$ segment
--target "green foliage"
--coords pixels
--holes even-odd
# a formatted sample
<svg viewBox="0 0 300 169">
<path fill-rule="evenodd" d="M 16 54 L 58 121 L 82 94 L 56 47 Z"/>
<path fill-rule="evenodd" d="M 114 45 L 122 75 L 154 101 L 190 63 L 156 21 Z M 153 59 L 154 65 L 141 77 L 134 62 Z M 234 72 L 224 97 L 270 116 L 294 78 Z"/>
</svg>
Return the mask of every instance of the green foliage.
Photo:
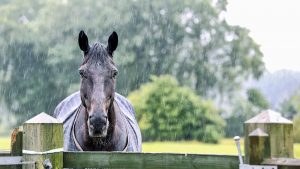
<svg viewBox="0 0 300 169">
<path fill-rule="evenodd" d="M 284 101 L 281 105 L 280 110 L 286 118 L 293 119 L 294 129 L 293 134 L 294 132 L 294 141 L 300 143 L 300 90 L 297 90 L 291 97 Z"/>
<path fill-rule="evenodd" d="M 232 137 L 237 135 L 242 136 L 244 135 L 244 122 L 249 119 L 256 115 L 256 114 L 260 112 L 261 109 L 255 106 L 247 100 L 241 97 L 242 98 L 236 98 L 233 102 L 233 108 L 231 109 L 231 113 L 226 119 L 225 136 L 228 137 Z"/>
<path fill-rule="evenodd" d="M 254 105 L 255 106 L 262 109 L 267 109 L 269 106 L 268 102 L 265 97 L 264 97 L 258 89 L 252 88 L 250 89 L 248 89 L 247 92 L 248 101 Z"/>
<path fill-rule="evenodd" d="M 48 110 L 53 107 L 59 102 L 58 98 L 63 96 L 65 93 L 63 88 L 59 89 L 55 88 L 56 83 L 56 79 L 49 77 L 49 74 L 52 74 L 54 67 L 51 67 L 44 62 L 46 55 L 45 53 L 38 51 L 34 51 L 34 44 L 30 43 L 24 43 L 14 42 L 14 44 L 7 45 L 9 49 L 7 53 L 10 56 L 21 56 L 19 57 L 13 57 L 7 60 L 7 69 L 12 69 L 6 81 L 3 81 L 1 85 L 5 90 L 3 92 L 4 96 L 8 96 L 5 99 L 7 104 L 10 105 L 10 110 L 16 112 L 22 113 L 22 117 L 29 118 L 33 112 L 39 112 L 43 110 Z M 46 102 L 41 102 L 39 98 L 44 98 Z M 53 97 L 53 93 L 60 91 L 56 95 L 56 97 Z M 10 64 L 10 62 L 14 64 Z"/>
<path fill-rule="evenodd" d="M 228 137 L 232 137 L 237 135 L 241 135 L 240 136 L 244 134 L 244 122 L 254 116 L 262 110 L 267 109 L 269 105 L 265 97 L 261 94 L 259 90 L 252 88 L 247 90 L 247 99 L 242 98 L 244 97 L 237 98 L 233 100 L 233 107 L 231 111 L 231 113 L 226 119 L 227 127 L 226 125 L 225 131 L 225 135 Z"/>
<path fill-rule="evenodd" d="M 162 140 L 192 140 L 194 139 L 203 141 L 216 143 L 222 137 L 224 122 L 218 113 L 218 110 L 213 106 L 212 102 L 203 100 L 190 89 L 186 87 L 180 87 L 177 81 L 171 76 L 165 75 L 160 77 L 152 76 L 151 78 L 151 82 L 144 84 L 137 90 L 132 92 L 129 96 L 129 98 L 135 108 L 137 116 L 142 132 L 143 138 L 145 141 Z"/>
<path fill-rule="evenodd" d="M 300 114 L 300 90 L 299 90 L 295 92 L 291 97 L 284 101 L 281 105 L 280 111 L 282 112 L 284 116 L 290 119 L 293 119 L 296 114 Z"/>
<path fill-rule="evenodd" d="M 0 139 L 1 141 L 1 137 L 5 137 L 10 135 L 12 131 L 10 130 L 16 126 L 13 126 L 14 123 L 15 125 L 16 119 L 12 116 L 10 115 L 12 114 L 7 113 L 7 111 L 2 107 L 0 107 L 0 112 L 1 116 L 0 121 Z M 1 146 L 1 142 L 0 144 Z"/>
<path fill-rule="evenodd" d="M 41 1 L 37 0 L 26 1 L 18 0 L 2 1 L 0 8 L 0 44 L 1 48 L 0 59 L 0 82 L 1 102 L 5 103 L 10 110 L 20 117 L 26 118 L 43 111 L 51 113 L 58 102 L 73 91 L 78 90 L 79 78 L 77 71 L 82 56 L 77 44 L 77 37 L 80 30 L 84 29 L 89 36 L 91 42 L 96 41 L 105 42 L 112 31 L 116 30 L 119 35 L 119 46 L 114 56 L 119 72 L 117 87 L 117 91 L 125 95 L 136 89 L 149 80 L 150 75 L 170 74 L 176 77 L 180 84 L 188 86 L 205 98 L 213 98 L 221 96 L 222 100 L 234 93 L 244 79 L 250 76 L 259 77 L 264 69 L 261 53 L 258 46 L 248 35 L 249 31 L 241 27 L 228 25 L 221 15 L 225 11 L 226 1 L 220 0 L 215 3 L 209 0 L 197 0 L 185 1 L 177 0 L 155 1 L 142 0 L 114 1 L 108 0 L 96 1 L 88 0 L 84 1 L 52 0 Z"/>
</svg>

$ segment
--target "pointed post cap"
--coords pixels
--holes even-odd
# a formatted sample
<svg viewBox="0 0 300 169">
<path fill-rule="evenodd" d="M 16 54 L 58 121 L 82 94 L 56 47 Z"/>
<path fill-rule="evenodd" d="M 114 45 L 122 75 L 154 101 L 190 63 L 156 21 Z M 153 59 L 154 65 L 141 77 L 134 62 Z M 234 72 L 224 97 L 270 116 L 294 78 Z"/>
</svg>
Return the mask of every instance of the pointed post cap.
<svg viewBox="0 0 300 169">
<path fill-rule="evenodd" d="M 268 137 L 269 135 L 262 130 L 263 129 L 258 128 L 256 129 L 249 134 L 250 137 Z"/>
<path fill-rule="evenodd" d="M 272 110 L 268 109 L 263 111 L 259 114 L 252 118 L 246 121 L 245 123 L 270 123 L 287 124 L 293 124 L 292 121 L 289 120 L 281 116 L 281 114 Z"/>
<path fill-rule="evenodd" d="M 33 123 L 39 123 L 37 124 L 48 123 L 46 124 L 51 123 L 61 123 L 60 121 L 53 117 L 43 112 L 37 115 L 25 122 L 26 124 Z"/>
<path fill-rule="evenodd" d="M 236 141 L 239 141 L 240 139 L 240 137 L 239 136 L 235 136 L 233 139 Z"/>
</svg>

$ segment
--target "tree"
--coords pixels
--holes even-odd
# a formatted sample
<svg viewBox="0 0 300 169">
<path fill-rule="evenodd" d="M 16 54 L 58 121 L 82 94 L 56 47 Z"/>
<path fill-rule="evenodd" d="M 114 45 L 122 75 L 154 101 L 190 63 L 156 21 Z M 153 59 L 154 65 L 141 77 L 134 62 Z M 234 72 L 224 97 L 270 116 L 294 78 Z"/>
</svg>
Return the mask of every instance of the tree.
<svg viewBox="0 0 300 169">
<path fill-rule="evenodd" d="M 230 110 L 229 109 L 230 113 L 225 119 L 226 119 L 225 136 L 227 137 L 231 137 L 239 135 L 239 136 L 244 135 L 244 122 L 249 119 L 253 117 L 257 113 L 262 110 L 252 104 L 247 100 L 241 97 L 242 98 L 235 98 L 234 102 L 233 100 L 233 105 L 231 109 Z"/>
<path fill-rule="evenodd" d="M 63 97 L 66 93 L 64 88 L 68 88 L 67 84 L 63 84 L 60 89 L 55 87 L 57 83 L 56 79 L 48 76 L 56 71 L 55 68 L 48 65 L 44 61 L 47 56 L 47 54 L 41 51 L 35 51 L 34 44 L 30 42 L 26 43 L 21 42 L 15 42 L 7 46 L 10 50 L 6 54 L 9 56 L 21 56 L 19 57 L 13 57 L 6 60 L 4 62 L 6 66 L 4 68 L 8 69 L 9 75 L 6 75 L 8 79 L 2 79 L 2 86 L 4 90 L 1 92 L 4 94 L 6 103 L 10 106 L 10 111 L 16 112 L 20 113 L 20 116 L 27 119 L 34 113 L 44 111 L 54 107 L 59 102 L 58 98 Z M 55 94 L 55 97 L 52 96 Z"/>
<path fill-rule="evenodd" d="M 216 143 L 222 137 L 224 122 L 218 113 L 218 110 L 213 106 L 212 102 L 204 100 L 198 96 L 190 89 L 186 87 L 180 87 L 177 81 L 171 76 L 167 75 L 163 75 L 159 77 L 154 76 L 151 78 L 151 82 L 144 84 L 137 90 L 130 93 L 129 98 L 135 108 L 138 121 L 142 131 L 143 139 L 146 141 L 161 140 L 190 140 L 194 139 L 203 141 Z"/>
<path fill-rule="evenodd" d="M 72 1 L 50 0 L 41 1 L 35 0 L 29 1 L 13 0 L 3 2 L 0 8 L 1 15 L 0 20 L 0 44 L 2 48 L 0 59 L 4 61 L 0 68 L 0 80 L 2 99 L 10 110 L 20 117 L 29 116 L 44 111 L 51 113 L 59 100 L 78 89 L 79 79 L 77 72 L 81 54 L 76 41 L 79 30 L 84 29 L 93 41 L 105 42 L 110 33 L 114 30 L 118 31 L 120 42 L 114 57 L 120 73 L 118 77 L 117 90 L 125 95 L 138 88 L 144 83 L 149 81 L 151 75 L 171 74 L 176 77 L 179 83 L 190 87 L 203 97 L 208 98 L 220 98 L 221 102 L 234 93 L 243 80 L 251 76 L 258 78 L 264 69 L 262 55 L 257 44 L 248 35 L 249 31 L 238 26 L 229 26 L 222 16 L 226 6 L 226 0 L 220 0 L 213 3 L 209 0 L 175 1 L 171 0 L 163 1 L 115 1 L 105 0 L 96 2 L 91 0 L 83 1 L 76 0 Z M 29 80 L 21 78 L 27 72 L 36 72 L 35 76 L 49 82 L 49 84 L 40 82 L 31 84 Z M 25 56 L 26 52 L 15 55 L 10 50 L 20 48 L 17 46 L 30 46 L 32 57 Z M 30 66 L 18 66 L 29 62 L 33 56 L 43 58 L 36 62 L 31 62 Z M 20 78 L 11 78 L 13 71 L 20 72 Z M 12 102 L 16 102 L 18 108 L 14 109 Z M 29 90 L 24 92 L 15 92 L 13 91 Z M 36 73 L 43 70 L 45 73 Z M 30 105 L 35 104 L 34 109 Z"/>
<path fill-rule="evenodd" d="M 247 93 L 248 101 L 254 105 L 255 106 L 262 109 L 267 109 L 269 106 L 269 104 L 267 100 L 266 99 L 259 90 L 254 88 L 251 88 L 247 90 Z"/>
<path fill-rule="evenodd" d="M 295 115 L 299 113 L 300 111 L 300 90 L 296 90 L 294 94 L 284 101 L 283 102 L 281 105 L 280 110 L 286 118 L 293 119 Z"/>
<path fill-rule="evenodd" d="M 243 98 L 245 97 L 240 97 L 234 98 L 232 104 L 234 105 L 231 110 L 228 110 L 232 113 L 226 118 L 226 122 L 227 124 L 225 130 L 225 135 L 228 137 L 232 137 L 238 135 L 243 135 L 244 133 L 244 122 L 254 116 L 262 110 L 267 109 L 269 104 L 265 97 L 262 95 L 260 91 L 254 88 L 251 88 L 247 90 L 247 99 Z"/>
<path fill-rule="evenodd" d="M 294 129 L 294 141 L 296 142 L 300 142 L 300 105 L 300 89 L 296 90 L 292 96 L 291 96 L 281 104 L 280 110 L 285 117 L 291 119 L 293 119 Z"/>
<path fill-rule="evenodd" d="M 142 74 L 138 72 L 132 78 L 122 77 L 119 84 L 125 86 L 129 91 L 136 88 L 149 79 L 149 75 L 153 74 L 158 75 L 168 73 L 174 75 L 182 85 L 186 85 L 192 88 L 200 95 L 208 98 L 221 97 L 221 102 L 238 88 L 242 81 L 250 76 L 257 78 L 261 75 L 264 69 L 264 65 L 261 59 L 262 55 L 258 46 L 248 35 L 248 30 L 237 26 L 231 26 L 227 24 L 225 20 L 220 18 L 220 14 L 225 10 L 226 1 L 218 1 L 214 6 L 208 1 L 205 0 L 201 1 L 146 1 L 135 4 L 131 4 L 133 12 L 129 14 L 129 24 L 125 24 L 127 29 L 135 33 L 132 34 L 128 33 L 126 37 L 126 41 L 131 42 L 126 45 L 126 51 L 133 51 L 129 55 L 133 58 L 122 65 L 122 69 L 127 73 L 137 72 L 136 70 L 144 70 Z"/>
</svg>

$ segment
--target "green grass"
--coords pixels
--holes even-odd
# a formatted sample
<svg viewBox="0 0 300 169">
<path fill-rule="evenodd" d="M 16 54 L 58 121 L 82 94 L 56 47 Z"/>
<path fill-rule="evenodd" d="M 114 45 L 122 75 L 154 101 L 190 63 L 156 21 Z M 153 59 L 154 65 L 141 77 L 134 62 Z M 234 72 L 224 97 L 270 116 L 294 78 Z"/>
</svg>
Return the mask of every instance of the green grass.
<svg viewBox="0 0 300 169">
<path fill-rule="evenodd" d="M 296 143 L 295 145 L 294 143 L 294 154 L 295 158 L 300 158 L 300 143 Z"/>
<path fill-rule="evenodd" d="M 149 142 L 143 143 L 143 152 L 162 152 L 181 153 L 188 153 L 209 154 L 227 154 L 236 155 L 237 153 L 237 149 L 235 145 L 235 143 L 233 139 L 222 139 L 220 143 L 218 144 L 211 144 L 203 143 L 195 141 L 191 141 L 171 142 Z M 243 146 L 241 146 L 242 150 L 243 152 Z M 243 139 L 241 144 L 243 145 Z"/>
<path fill-rule="evenodd" d="M 191 141 L 169 142 L 147 142 L 143 143 L 143 152 L 163 152 L 168 153 L 186 153 L 207 154 L 220 154 L 237 155 L 237 151 L 234 140 L 232 139 L 222 139 L 219 144 L 208 144 L 195 141 Z M 0 150 L 9 150 L 10 148 L 10 138 L 0 138 Z M 295 158 L 300 158 L 300 143 L 296 143 L 298 144 L 294 144 L 294 152 Z M 243 140 L 241 140 L 242 147 L 242 152 L 244 152 L 243 147 Z"/>
<path fill-rule="evenodd" d="M 170 142 L 147 142 L 143 143 L 143 152 L 150 152 L 181 153 L 186 153 L 207 154 L 220 154 L 233 155 L 237 155 L 237 149 L 235 143 L 233 139 L 222 139 L 219 144 L 208 144 L 195 141 Z M 294 154 L 295 158 L 300 158 L 300 143 L 296 143 L 298 144 L 294 144 Z M 241 140 L 241 146 L 242 152 L 244 155 L 244 151 L 243 140 Z"/>
<path fill-rule="evenodd" d="M 0 137 L 0 150 L 9 150 L 10 148 L 10 138 L 8 137 Z"/>
</svg>

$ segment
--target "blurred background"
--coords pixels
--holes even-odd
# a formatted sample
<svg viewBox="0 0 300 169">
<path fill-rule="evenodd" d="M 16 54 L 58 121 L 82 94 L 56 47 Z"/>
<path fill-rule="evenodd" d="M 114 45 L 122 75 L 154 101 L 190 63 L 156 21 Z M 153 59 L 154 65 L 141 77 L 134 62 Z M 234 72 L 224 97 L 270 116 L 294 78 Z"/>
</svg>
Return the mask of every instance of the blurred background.
<svg viewBox="0 0 300 169">
<path fill-rule="evenodd" d="M 205 153 L 237 153 L 231 138 L 236 135 L 243 136 L 243 122 L 265 109 L 271 109 L 281 112 L 283 116 L 294 121 L 294 142 L 300 142 L 300 65 L 297 61 L 299 54 L 300 24 L 296 22 L 300 18 L 300 13 L 297 9 L 300 3 L 296 1 L 222 0 L 155 0 L 151 1 L 143 0 L 114 1 L 108 0 L 97 1 L 89 0 L 83 1 L 79 0 L 0 0 L 0 149 L 9 149 L 9 139 L 12 129 L 40 112 L 45 112 L 51 115 L 58 103 L 72 93 L 79 90 L 79 79 L 78 69 L 82 56 L 77 41 L 79 30 L 85 30 L 91 43 L 98 41 L 104 44 L 113 30 L 119 34 L 119 45 L 114 55 L 114 59 L 119 71 L 117 79 L 117 92 L 127 97 L 135 108 L 144 141 L 144 151 L 171 151 Z"/>
</svg>

